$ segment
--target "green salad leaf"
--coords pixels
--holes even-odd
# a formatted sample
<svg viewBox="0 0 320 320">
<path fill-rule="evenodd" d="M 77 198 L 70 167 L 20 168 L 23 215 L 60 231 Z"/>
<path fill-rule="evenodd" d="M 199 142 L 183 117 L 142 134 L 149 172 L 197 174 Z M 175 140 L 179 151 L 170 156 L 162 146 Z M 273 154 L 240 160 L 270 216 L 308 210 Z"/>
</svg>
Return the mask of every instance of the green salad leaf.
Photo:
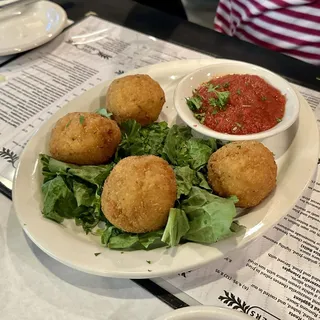
<svg viewBox="0 0 320 320">
<path fill-rule="evenodd" d="M 103 219 L 103 215 L 100 208 L 101 204 L 100 192 L 100 188 L 97 188 L 86 183 L 80 182 L 74 179 L 73 184 L 73 189 L 74 195 L 77 201 L 78 209 L 79 213 L 75 219 L 76 225 L 82 226 L 85 232 L 88 233 Z"/>
<path fill-rule="evenodd" d="M 198 186 L 204 189 L 211 191 L 211 188 L 208 183 L 203 173 L 201 172 L 197 172 L 198 182 Z"/>
<path fill-rule="evenodd" d="M 129 156 L 146 155 L 150 154 L 154 155 L 161 156 L 165 139 L 169 130 L 166 122 L 154 123 L 143 128 L 140 124 L 133 120 L 129 120 L 121 124 L 122 140 L 119 146 L 115 157 L 117 162 L 123 158 Z"/>
<path fill-rule="evenodd" d="M 193 185 L 195 184 L 197 180 L 196 171 L 191 169 L 189 166 L 178 167 L 178 166 L 174 168 L 175 176 L 176 174 L 177 192 L 177 199 L 179 199 L 181 195 L 188 195 Z"/>
<path fill-rule="evenodd" d="M 67 172 L 71 175 L 79 178 L 87 182 L 95 185 L 99 188 L 101 187 L 107 177 L 110 173 L 114 166 L 113 162 L 110 164 L 98 166 L 80 166 L 76 168 L 72 168 Z"/>
<path fill-rule="evenodd" d="M 45 182 L 42 186 L 43 200 L 44 198 L 43 214 L 45 217 L 60 223 L 63 222 L 64 218 L 74 218 L 75 216 L 74 212 L 77 208 L 77 203 L 75 198 L 71 190 L 70 190 L 61 176 L 57 176 L 49 181 Z"/>
<path fill-rule="evenodd" d="M 49 156 L 44 154 L 40 154 L 39 158 L 42 165 L 42 174 L 44 178 L 43 184 L 50 180 L 56 177 L 56 171 L 51 171 L 49 167 L 49 163 L 52 158 Z"/>
<path fill-rule="evenodd" d="M 232 230 L 230 228 L 233 220 L 236 215 L 235 203 L 237 202 L 237 198 L 233 197 L 228 199 L 219 197 L 197 187 L 192 187 L 189 197 L 181 203 L 181 207 L 188 216 L 190 229 L 184 237 L 184 239 L 191 241 L 203 243 L 213 243 L 232 234 Z"/>
<path fill-rule="evenodd" d="M 207 165 L 209 158 L 213 152 L 217 150 L 215 139 L 211 139 L 205 140 L 201 139 L 191 138 L 188 142 L 187 140 L 187 145 L 189 156 L 189 163 L 190 167 L 196 170 L 198 170 Z"/>
<path fill-rule="evenodd" d="M 115 158 L 117 162 L 123 158 L 133 155 L 142 155 L 144 151 L 144 147 L 142 142 L 140 138 L 140 132 L 141 128 L 142 128 L 140 124 L 133 120 L 129 120 L 121 124 L 122 139 L 118 147 Z"/>
<path fill-rule="evenodd" d="M 103 246 L 107 246 L 111 237 L 116 236 L 121 233 L 123 232 L 114 226 L 108 223 L 107 223 L 105 228 L 103 229 L 98 229 L 96 232 L 96 234 L 100 236 L 101 243 Z"/>
<path fill-rule="evenodd" d="M 185 166 L 181 167 L 177 166 L 173 168 L 176 176 L 177 188 L 177 199 L 179 199 L 181 195 L 183 195 L 187 196 L 193 186 L 198 186 L 202 188 L 207 190 L 211 190 L 211 189 L 208 183 L 205 178 L 204 174 L 198 171 L 192 169 L 188 166 Z"/>
<path fill-rule="evenodd" d="M 166 138 L 163 151 L 165 158 L 172 164 L 176 166 L 184 166 L 188 165 L 192 168 L 190 169 L 199 170 L 206 165 L 211 154 L 216 151 L 217 147 L 215 139 L 207 139 L 209 140 L 195 138 L 192 136 L 191 129 L 188 127 L 173 125 L 170 129 Z"/>
<path fill-rule="evenodd" d="M 157 123 L 154 123 L 146 127 L 143 127 L 140 132 L 141 137 L 145 146 L 144 149 L 145 154 L 159 155 L 160 156 L 162 155 L 164 143 L 166 138 L 169 131 L 169 130 L 168 126 L 166 122 L 161 122 Z"/>
<path fill-rule="evenodd" d="M 82 227 L 86 234 L 90 233 L 94 227 L 96 227 L 101 220 L 102 216 L 100 215 L 100 211 L 99 213 L 95 212 L 93 208 L 89 207 L 78 207 L 78 211 L 80 211 L 75 220 L 76 225 Z"/>
<path fill-rule="evenodd" d="M 152 232 L 140 235 L 138 234 L 133 235 L 126 233 L 121 234 L 117 236 L 111 237 L 107 247 L 111 249 L 124 250 L 129 250 L 127 251 L 136 250 L 151 250 L 156 248 L 165 246 L 165 243 L 161 242 L 161 238 L 157 232 Z"/>
<path fill-rule="evenodd" d="M 122 250 L 126 249 L 127 250 L 137 250 L 142 249 L 139 242 L 139 237 L 137 234 L 133 235 L 128 233 L 123 233 L 118 235 L 110 237 L 108 244 L 108 248 Z"/>
<path fill-rule="evenodd" d="M 68 170 L 72 168 L 76 168 L 77 166 L 59 161 L 54 159 L 50 157 L 48 160 L 48 168 L 50 172 L 58 174 L 66 174 Z"/>
<path fill-rule="evenodd" d="M 85 232 L 88 233 L 101 221 L 105 221 L 100 207 L 100 197 L 103 183 L 111 171 L 114 165 L 110 164 L 101 166 L 78 166 L 69 164 L 56 160 L 49 156 L 45 155 L 40 155 L 40 160 L 43 166 L 42 170 L 44 177 L 44 182 L 42 186 L 42 190 L 44 202 L 43 207 L 43 213 L 44 217 L 51 219 L 57 222 L 62 223 L 65 217 L 69 219 L 74 218 L 76 225 L 82 226 Z"/>
<path fill-rule="evenodd" d="M 73 190 L 75 198 L 79 207 L 83 205 L 84 206 L 89 207 L 93 207 L 95 203 L 96 199 L 95 188 L 91 188 L 86 185 L 83 183 L 79 182 L 75 179 L 73 182 Z"/>
<path fill-rule="evenodd" d="M 101 244 L 111 249 L 132 251 L 133 250 L 149 250 L 165 246 L 166 244 L 160 240 L 163 234 L 163 230 L 155 231 L 142 234 L 137 234 L 127 233 L 122 231 L 111 225 L 102 230 L 99 230 L 98 234 L 101 235 Z"/>
<path fill-rule="evenodd" d="M 188 151 L 186 144 L 188 140 L 192 138 L 191 129 L 183 126 L 173 125 L 170 129 L 166 138 L 163 151 L 164 155 L 171 164 L 175 166 L 187 166 L 189 158 Z"/>
<path fill-rule="evenodd" d="M 112 163 L 105 165 L 93 166 L 89 165 L 83 166 L 79 166 L 71 164 L 56 160 L 50 156 L 41 154 L 40 159 L 43 167 L 42 174 L 49 179 L 54 177 L 58 175 L 73 176 L 79 177 L 84 180 L 97 186 L 101 186 L 115 165 Z"/>
<path fill-rule="evenodd" d="M 161 241 L 166 243 L 169 247 L 173 247 L 178 245 L 179 244 L 181 239 L 186 235 L 190 227 L 189 226 L 188 218 L 183 210 L 175 208 L 172 208 L 170 211 L 168 220 L 162 237 Z"/>
<path fill-rule="evenodd" d="M 205 166 L 212 152 L 216 151 L 217 147 L 215 139 L 199 139 L 192 137 L 191 129 L 189 127 L 174 125 L 169 129 L 166 122 L 154 123 L 148 126 L 143 127 L 134 120 L 128 120 L 121 125 L 122 136 L 122 140 L 117 151 L 116 157 L 117 161 L 125 157 L 135 155 L 144 155 L 151 154 L 163 157 L 171 164 L 177 166 L 184 166 L 188 165 L 193 169 L 198 170 Z"/>
<path fill-rule="evenodd" d="M 140 234 L 139 237 L 139 241 L 140 243 L 143 247 L 143 249 L 149 250 L 165 246 L 166 245 L 162 240 L 162 238 L 164 230 L 163 231 L 162 229 L 157 231 L 145 233 L 146 234 Z"/>
</svg>

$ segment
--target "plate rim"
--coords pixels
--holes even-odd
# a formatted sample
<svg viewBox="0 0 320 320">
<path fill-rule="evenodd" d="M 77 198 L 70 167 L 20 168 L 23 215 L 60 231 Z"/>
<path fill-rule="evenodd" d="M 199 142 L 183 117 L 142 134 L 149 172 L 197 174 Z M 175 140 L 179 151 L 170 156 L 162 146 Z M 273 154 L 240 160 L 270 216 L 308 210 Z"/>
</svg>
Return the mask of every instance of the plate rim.
<svg viewBox="0 0 320 320">
<path fill-rule="evenodd" d="M 167 276 L 179 273 L 185 271 L 200 268 L 224 256 L 221 252 L 213 258 L 205 259 L 190 266 L 190 263 L 187 267 L 181 266 L 173 269 L 157 271 L 150 273 L 146 270 L 132 271 L 123 270 L 119 271 L 105 271 L 101 272 L 97 270 L 93 270 L 86 265 L 79 266 L 58 257 L 53 253 L 49 251 L 38 242 L 28 230 L 27 226 L 23 226 L 23 220 L 17 209 L 17 198 L 16 183 L 17 183 L 20 170 L 20 160 L 15 173 L 13 187 L 13 203 L 19 222 L 32 241 L 42 250 L 50 256 L 64 264 L 75 269 L 92 274 L 108 277 L 125 278 L 151 278 Z M 128 74 L 142 73 L 154 68 L 162 69 L 164 67 L 175 67 L 193 62 L 193 64 L 197 64 L 198 67 L 204 64 L 215 63 L 227 60 L 225 59 L 192 59 L 167 62 L 148 66 L 130 71 L 115 78 L 122 77 Z M 244 242 L 237 243 L 237 246 L 227 252 L 229 254 L 246 246 L 256 239 L 260 237 L 279 221 L 283 217 L 288 213 L 285 212 L 275 221 L 271 225 L 270 223 L 266 226 L 262 225 L 256 235 L 252 239 L 248 239 Z M 316 147 L 317 151 L 317 156 L 314 160 L 314 164 L 313 169 L 308 178 L 299 195 L 291 202 L 293 203 L 289 210 L 292 208 L 308 185 L 312 178 L 316 168 L 319 151 L 319 133 L 316 136 L 317 143 Z M 28 146 L 40 129 L 46 126 L 47 120 L 34 134 L 23 151 L 20 157 L 22 159 L 28 150 Z M 97 85 L 96 87 L 106 87 L 113 80 L 107 80 Z M 318 131 L 317 123 L 310 106 L 309 115 L 312 115 L 313 123 Z M 309 106 L 308 104 L 298 91 L 299 99 L 303 99 L 306 105 Z M 54 115 L 58 114 L 65 109 L 66 104 Z M 88 92 L 95 88 L 95 87 L 87 91 Z"/>
<path fill-rule="evenodd" d="M 43 35 L 37 40 L 36 45 L 34 42 L 29 44 L 16 47 L 16 48 L 20 50 L 8 49 L 2 49 L 0 45 L 0 56 L 5 56 L 14 54 L 18 54 L 24 52 L 41 46 L 51 41 L 57 37 L 64 30 L 67 25 L 67 19 L 68 19 L 66 11 L 58 4 L 57 3 L 45 0 L 44 0 L 39 1 L 34 3 L 29 4 L 31 5 L 38 4 L 43 5 L 43 2 L 46 6 L 50 6 L 52 7 L 58 12 L 61 17 L 61 22 L 59 27 L 54 33 L 53 32 L 51 37 L 48 37 L 48 35 Z"/>
</svg>

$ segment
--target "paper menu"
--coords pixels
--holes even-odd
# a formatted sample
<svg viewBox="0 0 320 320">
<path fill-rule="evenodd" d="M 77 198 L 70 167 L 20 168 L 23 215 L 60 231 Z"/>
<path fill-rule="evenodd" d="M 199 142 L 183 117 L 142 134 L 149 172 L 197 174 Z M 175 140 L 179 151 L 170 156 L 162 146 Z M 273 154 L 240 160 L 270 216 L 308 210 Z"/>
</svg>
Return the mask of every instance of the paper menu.
<svg viewBox="0 0 320 320">
<path fill-rule="evenodd" d="M 208 56 L 121 27 L 94 17 L 88 17 L 52 42 L 14 61 L 0 71 L 5 80 L 0 84 L 0 174 L 11 179 L 19 156 L 29 138 L 43 122 L 70 100 L 98 84 L 126 71 L 164 61 L 189 58 L 207 58 Z M 319 211 L 320 205 L 320 178 L 318 175 L 305 194 L 290 213 L 263 237 L 257 240 L 249 247 L 207 267 L 166 280 L 203 304 L 233 307 L 248 313 L 257 319 L 302 319 L 317 318 L 320 292 L 318 292 L 319 257 L 320 225 Z M 308 101 L 319 119 L 320 93 L 298 86 L 297 88 Z"/>
</svg>

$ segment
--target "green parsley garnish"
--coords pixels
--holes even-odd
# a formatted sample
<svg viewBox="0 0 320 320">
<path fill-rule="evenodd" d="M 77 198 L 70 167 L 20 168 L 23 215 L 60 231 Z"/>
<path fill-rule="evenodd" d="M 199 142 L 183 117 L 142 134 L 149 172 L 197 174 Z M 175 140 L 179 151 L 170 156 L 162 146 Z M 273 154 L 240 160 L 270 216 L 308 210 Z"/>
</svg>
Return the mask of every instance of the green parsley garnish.
<svg viewBox="0 0 320 320">
<path fill-rule="evenodd" d="M 196 111 L 200 109 L 202 105 L 202 100 L 200 96 L 197 95 L 189 98 L 186 98 L 186 101 L 188 106 L 192 111 Z"/>
<path fill-rule="evenodd" d="M 150 260 L 146 260 L 147 263 L 150 264 L 151 264 L 151 261 Z"/>
<path fill-rule="evenodd" d="M 229 98 L 230 92 L 227 91 L 221 92 L 216 91 L 217 97 L 218 98 L 210 98 L 209 101 L 210 105 L 214 107 L 218 107 L 220 110 L 224 110 Z"/>
<path fill-rule="evenodd" d="M 225 109 L 225 105 L 227 104 L 228 97 L 229 99 L 230 92 L 226 91 L 222 91 L 222 92 L 216 90 L 218 89 L 222 86 L 219 85 L 215 86 L 212 85 L 214 84 L 209 83 L 208 88 L 208 93 L 210 93 L 212 92 L 216 94 L 217 98 L 210 98 L 209 100 L 209 104 L 214 107 L 217 107 L 222 110 L 223 109 Z"/>
<path fill-rule="evenodd" d="M 241 95 L 241 90 L 239 88 L 237 91 L 238 96 L 239 95 Z"/>
<path fill-rule="evenodd" d="M 101 254 L 101 252 L 98 252 L 93 254 L 96 256 L 97 256 Z"/>
<path fill-rule="evenodd" d="M 83 124 L 85 119 L 83 115 L 80 115 L 79 120 L 81 125 L 82 124 Z"/>
<path fill-rule="evenodd" d="M 223 84 L 223 88 L 229 88 L 230 84 L 231 83 L 227 82 Z"/>
<path fill-rule="evenodd" d="M 227 91 L 221 92 L 216 91 L 217 97 L 218 98 L 210 98 L 209 101 L 210 105 L 214 107 L 218 107 L 220 110 L 224 110 L 229 98 L 230 92 Z"/>
<path fill-rule="evenodd" d="M 208 93 L 212 92 L 216 92 L 217 91 L 215 90 L 220 88 L 220 85 L 214 86 L 212 86 L 214 85 L 210 83 L 208 86 Z"/>
<path fill-rule="evenodd" d="M 123 250 L 121 253 L 122 254 L 124 254 Z"/>
<path fill-rule="evenodd" d="M 65 127 L 68 128 L 72 120 L 69 120 Z"/>
<path fill-rule="evenodd" d="M 214 107 L 218 106 L 217 105 L 217 99 L 213 98 L 209 98 L 209 104 Z"/>
<path fill-rule="evenodd" d="M 268 99 L 264 96 L 262 96 L 261 99 L 262 101 L 266 101 Z"/>
<path fill-rule="evenodd" d="M 110 114 L 105 108 L 101 108 L 97 110 L 96 113 L 107 118 L 109 118 L 114 114 L 110 112 Z"/>
<path fill-rule="evenodd" d="M 279 124 L 282 120 L 281 118 L 276 118 L 276 120 Z"/>
<path fill-rule="evenodd" d="M 198 120 L 202 125 L 205 119 L 205 113 L 195 113 L 194 115 L 197 120 Z"/>
<path fill-rule="evenodd" d="M 218 113 L 218 111 L 219 110 L 215 109 L 212 111 L 212 115 L 214 115 Z"/>
</svg>

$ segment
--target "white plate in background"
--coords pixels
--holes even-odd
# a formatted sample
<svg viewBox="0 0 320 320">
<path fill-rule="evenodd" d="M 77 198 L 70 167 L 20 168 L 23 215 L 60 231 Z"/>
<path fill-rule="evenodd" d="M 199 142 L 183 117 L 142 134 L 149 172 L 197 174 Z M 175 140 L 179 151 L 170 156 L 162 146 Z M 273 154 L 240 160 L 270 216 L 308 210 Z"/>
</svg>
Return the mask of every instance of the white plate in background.
<svg viewBox="0 0 320 320">
<path fill-rule="evenodd" d="M 246 233 L 241 236 L 229 238 L 212 245 L 203 245 L 190 242 L 171 249 L 161 248 L 149 251 L 120 252 L 101 247 L 99 237 L 85 235 L 81 227 L 76 227 L 73 220 L 65 220 L 63 226 L 42 217 L 41 211 L 42 207 L 41 186 L 42 182 L 41 169 L 38 160 L 39 153 L 49 153 L 48 144 L 51 130 L 59 118 L 70 112 L 79 111 L 94 111 L 105 104 L 105 96 L 110 80 L 97 86 L 71 101 L 50 118 L 37 132 L 31 139 L 23 151 L 16 173 L 13 191 L 14 206 L 19 220 L 25 231 L 35 244 L 48 254 L 57 260 L 69 266 L 82 271 L 103 276 L 123 278 L 149 278 L 173 275 L 181 272 L 195 269 L 208 264 L 236 249 L 241 248 L 260 236 L 280 220 L 294 205 L 310 181 L 317 165 L 319 150 L 319 135 L 316 121 L 311 109 L 303 97 L 298 93 L 300 104 L 300 114 L 297 122 L 285 132 L 262 141 L 275 155 L 278 167 L 278 180 L 276 190 L 258 206 L 249 210 L 247 214 L 239 218 L 239 222 L 247 227 Z M 179 80 L 187 74 L 202 66 L 221 62 L 227 60 L 209 59 L 183 60 L 153 65 L 132 71 L 131 74 L 140 73 L 148 74 L 154 79 L 160 83 L 166 94 L 166 102 L 158 120 L 165 120 L 171 125 L 177 122 L 181 124 L 181 120 L 177 116 L 173 103 L 173 92 Z M 98 252 L 102 252 L 97 257 L 93 254 Z"/>
<path fill-rule="evenodd" d="M 192 307 L 187 307 L 175 310 L 160 317 L 154 320 L 249 320 L 253 318 L 244 313 L 230 309 L 217 307 L 207 306 L 196 306 Z"/>
<path fill-rule="evenodd" d="M 56 37 L 67 26 L 67 15 L 63 8 L 55 3 L 47 1 L 38 1 L 26 5 L 20 4 L 22 5 L 17 4 L 12 7 L 0 11 L 0 56 L 2 56 L 19 53 L 40 46 Z"/>
</svg>

